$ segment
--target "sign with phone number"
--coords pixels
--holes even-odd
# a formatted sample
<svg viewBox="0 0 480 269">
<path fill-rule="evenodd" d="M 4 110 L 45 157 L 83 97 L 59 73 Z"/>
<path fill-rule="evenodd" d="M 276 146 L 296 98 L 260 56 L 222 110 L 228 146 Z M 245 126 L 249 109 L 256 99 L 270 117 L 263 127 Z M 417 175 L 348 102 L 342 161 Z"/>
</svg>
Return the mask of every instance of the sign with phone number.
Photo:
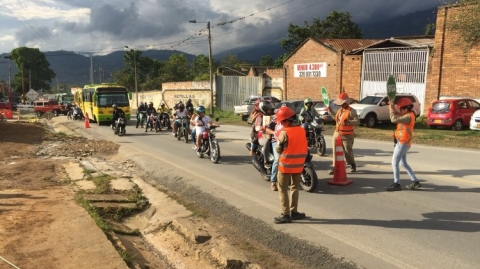
<svg viewBox="0 0 480 269">
<path fill-rule="evenodd" d="M 321 62 L 317 63 L 310 63 L 294 64 L 294 77 L 298 78 L 307 77 L 326 77 L 327 73 L 327 64 L 324 62 Z"/>
</svg>

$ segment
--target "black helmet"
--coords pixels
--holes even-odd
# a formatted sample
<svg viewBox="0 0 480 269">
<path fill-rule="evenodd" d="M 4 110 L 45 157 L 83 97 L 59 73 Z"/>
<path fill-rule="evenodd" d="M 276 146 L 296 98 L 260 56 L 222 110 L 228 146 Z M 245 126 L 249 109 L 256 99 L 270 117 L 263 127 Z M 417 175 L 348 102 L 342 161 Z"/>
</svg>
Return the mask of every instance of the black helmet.
<svg viewBox="0 0 480 269">
<path fill-rule="evenodd" d="M 182 103 L 181 102 L 178 106 L 178 109 L 183 110 L 185 107 L 186 106 Z"/>
<path fill-rule="evenodd" d="M 266 100 L 259 103 L 259 108 L 261 112 L 265 115 L 269 116 L 273 115 L 274 106 L 273 105 L 270 101 Z"/>
<path fill-rule="evenodd" d="M 153 102 L 149 102 L 148 106 L 151 106 L 149 107 L 153 106 Z"/>
</svg>

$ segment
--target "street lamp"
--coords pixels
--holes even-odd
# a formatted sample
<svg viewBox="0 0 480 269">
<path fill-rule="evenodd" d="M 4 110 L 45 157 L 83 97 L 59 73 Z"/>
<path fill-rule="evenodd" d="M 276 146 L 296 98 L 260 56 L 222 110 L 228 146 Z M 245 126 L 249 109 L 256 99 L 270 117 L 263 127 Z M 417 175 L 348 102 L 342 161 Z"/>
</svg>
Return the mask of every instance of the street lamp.
<svg viewBox="0 0 480 269">
<path fill-rule="evenodd" d="M 211 40 L 210 21 L 207 22 L 208 33 L 209 51 L 209 65 L 210 85 L 210 115 L 213 119 L 214 115 L 214 101 L 213 82 L 213 72 L 212 55 Z M 195 20 L 190 20 L 189 23 L 206 23 L 204 22 L 198 22 Z"/>
<path fill-rule="evenodd" d="M 135 50 L 131 49 L 132 52 L 133 50 L 134 64 L 134 71 L 135 87 L 136 97 L 136 101 L 137 109 L 139 105 L 138 104 L 138 90 L 137 81 L 136 60 L 136 54 Z M 128 49 L 129 47 L 127 46 L 123 46 Z"/>
</svg>

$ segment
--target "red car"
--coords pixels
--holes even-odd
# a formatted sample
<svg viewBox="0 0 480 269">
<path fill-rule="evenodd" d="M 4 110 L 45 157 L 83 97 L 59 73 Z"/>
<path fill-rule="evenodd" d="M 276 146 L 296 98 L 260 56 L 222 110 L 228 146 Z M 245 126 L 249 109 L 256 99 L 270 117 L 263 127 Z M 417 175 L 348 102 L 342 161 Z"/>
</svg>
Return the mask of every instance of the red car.
<svg viewBox="0 0 480 269">
<path fill-rule="evenodd" d="M 438 126 L 443 126 L 452 128 L 454 130 L 461 130 L 464 126 L 468 126 L 472 115 L 476 110 L 480 109 L 480 105 L 477 101 L 470 99 L 445 99 L 435 101 L 429 109 L 427 119 L 427 124 L 430 128 L 434 129 Z"/>
</svg>

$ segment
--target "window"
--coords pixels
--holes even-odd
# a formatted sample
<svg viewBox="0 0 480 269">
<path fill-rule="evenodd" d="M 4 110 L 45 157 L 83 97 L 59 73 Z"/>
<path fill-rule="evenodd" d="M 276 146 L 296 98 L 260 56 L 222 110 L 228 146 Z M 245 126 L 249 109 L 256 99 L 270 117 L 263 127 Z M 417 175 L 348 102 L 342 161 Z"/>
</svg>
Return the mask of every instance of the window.
<svg viewBox="0 0 480 269">
<path fill-rule="evenodd" d="M 368 96 L 359 101 L 359 104 L 366 104 L 373 105 L 377 105 L 382 98 L 383 97 L 377 96 Z"/>
<path fill-rule="evenodd" d="M 471 109 L 477 110 L 480 109 L 480 104 L 474 101 L 468 101 Z"/>
<path fill-rule="evenodd" d="M 459 109 L 466 109 L 467 107 L 466 101 L 462 100 L 463 101 L 459 101 L 458 104 Z"/>
</svg>

